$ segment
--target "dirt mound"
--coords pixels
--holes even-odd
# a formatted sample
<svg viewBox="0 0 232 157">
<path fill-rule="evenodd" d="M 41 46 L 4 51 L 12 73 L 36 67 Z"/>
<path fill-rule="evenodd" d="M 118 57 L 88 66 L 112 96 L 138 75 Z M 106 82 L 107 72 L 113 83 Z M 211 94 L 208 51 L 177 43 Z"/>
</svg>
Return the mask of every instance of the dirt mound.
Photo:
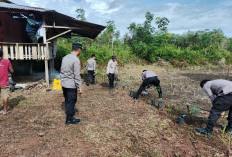
<svg viewBox="0 0 232 157">
<path fill-rule="evenodd" d="M 188 66 L 188 62 L 186 61 L 184 61 L 180 62 L 176 60 L 172 60 L 171 63 L 174 67 L 182 68 L 186 68 Z"/>
<path fill-rule="evenodd" d="M 157 65 L 163 67 L 167 67 L 171 64 L 170 63 L 165 61 L 161 59 L 159 59 L 156 63 L 155 61 L 155 65 Z"/>
</svg>

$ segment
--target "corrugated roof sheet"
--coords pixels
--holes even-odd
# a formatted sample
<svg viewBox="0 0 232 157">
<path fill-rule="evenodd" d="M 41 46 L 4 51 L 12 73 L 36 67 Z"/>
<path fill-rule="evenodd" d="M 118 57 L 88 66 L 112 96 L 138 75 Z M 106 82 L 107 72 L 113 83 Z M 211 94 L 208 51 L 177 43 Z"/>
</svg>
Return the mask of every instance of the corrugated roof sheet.
<svg viewBox="0 0 232 157">
<path fill-rule="evenodd" d="M 0 2 L 13 3 L 11 1 L 7 0 L 0 0 Z"/>
<path fill-rule="evenodd" d="M 81 21 L 74 18 L 60 13 L 55 11 L 56 10 L 51 10 L 42 8 L 34 7 L 19 5 L 12 3 L 10 3 L 0 2 L 0 12 L 2 9 L 2 11 L 11 13 L 12 12 L 21 12 L 25 13 L 26 12 L 28 13 L 32 11 L 33 12 L 38 12 L 46 16 L 46 23 L 49 25 L 53 25 L 53 20 L 55 20 L 56 25 L 59 26 L 78 27 L 81 29 L 77 30 L 76 29 L 71 31 L 85 37 L 93 38 L 93 39 L 97 37 L 100 32 L 105 29 L 105 26 L 100 25 L 84 21 Z"/>
<path fill-rule="evenodd" d="M 2 8 L 15 9 L 26 10 L 35 11 L 42 12 L 51 11 L 55 11 L 53 10 L 52 10 L 41 8 L 27 6 L 19 5 L 12 3 L 10 3 L 0 2 L 0 7 Z"/>
</svg>

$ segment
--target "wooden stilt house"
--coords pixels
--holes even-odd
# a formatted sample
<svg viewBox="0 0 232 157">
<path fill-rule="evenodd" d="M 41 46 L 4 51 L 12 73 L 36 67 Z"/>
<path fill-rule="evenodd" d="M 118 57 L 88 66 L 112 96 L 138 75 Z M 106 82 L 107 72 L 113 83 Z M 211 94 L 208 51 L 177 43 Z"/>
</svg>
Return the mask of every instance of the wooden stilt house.
<svg viewBox="0 0 232 157">
<path fill-rule="evenodd" d="M 4 57 L 14 61 L 44 60 L 45 66 L 45 79 L 48 84 L 49 82 L 49 66 L 51 71 L 54 66 L 54 58 L 56 57 L 57 43 L 57 38 L 62 36 L 69 37 L 71 36 L 71 32 L 79 35 L 84 37 L 95 38 L 105 27 L 103 26 L 79 20 L 57 12 L 53 10 L 35 7 L 25 6 L 15 4 L 7 0 L 0 0 L 0 46 L 4 53 Z M 42 27 L 42 43 L 31 43 L 25 31 L 26 27 L 27 21 L 26 19 L 21 18 L 21 13 L 26 15 L 30 13 L 34 13 L 36 15 L 40 16 L 43 22 Z"/>
</svg>

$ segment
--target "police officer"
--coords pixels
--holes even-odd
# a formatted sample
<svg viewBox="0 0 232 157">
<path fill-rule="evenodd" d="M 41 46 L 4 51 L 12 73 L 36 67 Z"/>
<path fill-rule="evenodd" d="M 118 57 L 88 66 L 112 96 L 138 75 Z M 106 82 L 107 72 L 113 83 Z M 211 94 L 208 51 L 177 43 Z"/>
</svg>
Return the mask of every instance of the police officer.
<svg viewBox="0 0 232 157">
<path fill-rule="evenodd" d="M 211 80 L 213 81 L 207 80 L 202 80 L 200 84 L 201 88 L 202 87 L 209 97 L 213 105 L 211 109 L 206 128 L 196 128 L 196 131 L 206 135 L 209 137 L 212 137 L 212 134 L 213 128 L 216 122 L 220 117 L 220 116 L 224 114 L 224 111 L 229 110 L 228 119 L 227 117 L 228 123 L 228 124 L 226 127 L 225 132 L 226 132 L 232 135 L 232 82 L 227 80 L 219 79 L 215 80 Z"/>
<path fill-rule="evenodd" d="M 158 89 L 159 97 L 161 101 L 162 99 L 162 90 L 160 85 L 160 81 L 155 73 L 152 71 L 143 70 L 142 74 L 141 74 L 143 82 L 136 94 L 133 98 L 135 99 L 139 99 L 139 95 L 140 96 L 142 92 L 147 86 L 152 85 L 156 86 Z"/>
<path fill-rule="evenodd" d="M 96 62 L 95 58 L 96 60 L 95 53 L 94 55 L 93 53 L 91 58 L 87 60 L 87 64 L 86 69 L 88 72 L 88 79 L 86 83 L 87 86 L 89 86 L 90 82 L 92 84 L 96 84 L 95 81 L 95 74 L 94 76 L 95 72 L 96 66 Z"/>
<path fill-rule="evenodd" d="M 108 62 L 107 71 L 107 75 L 109 79 L 109 88 L 111 89 L 115 88 L 114 87 L 115 74 L 117 71 L 117 65 L 116 56 L 113 55 L 111 60 Z"/>
<path fill-rule="evenodd" d="M 61 73 L 61 85 L 63 90 L 63 94 L 65 99 L 66 117 L 66 121 L 65 124 L 76 124 L 81 121 L 78 119 L 74 118 L 75 113 L 75 109 L 74 108 L 77 101 L 77 89 L 79 89 L 79 92 L 81 95 L 82 91 L 82 82 L 80 74 L 80 68 L 81 70 L 80 64 L 81 66 L 80 61 L 78 57 L 81 54 L 82 50 L 82 45 L 77 43 L 74 43 L 72 46 L 72 52 L 64 57 L 62 60 L 61 70 L 60 75 Z"/>
</svg>

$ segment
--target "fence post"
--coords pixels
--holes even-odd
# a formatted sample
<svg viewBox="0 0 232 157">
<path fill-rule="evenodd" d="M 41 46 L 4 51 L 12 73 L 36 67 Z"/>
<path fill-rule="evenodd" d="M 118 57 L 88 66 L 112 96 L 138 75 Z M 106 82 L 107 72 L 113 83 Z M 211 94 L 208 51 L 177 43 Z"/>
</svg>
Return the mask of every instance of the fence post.
<svg viewBox="0 0 232 157">
<path fill-rule="evenodd" d="M 45 57 L 45 76 L 46 84 L 49 85 L 49 73 L 48 60 L 48 54 L 49 52 L 48 43 L 46 43 Z"/>
</svg>

